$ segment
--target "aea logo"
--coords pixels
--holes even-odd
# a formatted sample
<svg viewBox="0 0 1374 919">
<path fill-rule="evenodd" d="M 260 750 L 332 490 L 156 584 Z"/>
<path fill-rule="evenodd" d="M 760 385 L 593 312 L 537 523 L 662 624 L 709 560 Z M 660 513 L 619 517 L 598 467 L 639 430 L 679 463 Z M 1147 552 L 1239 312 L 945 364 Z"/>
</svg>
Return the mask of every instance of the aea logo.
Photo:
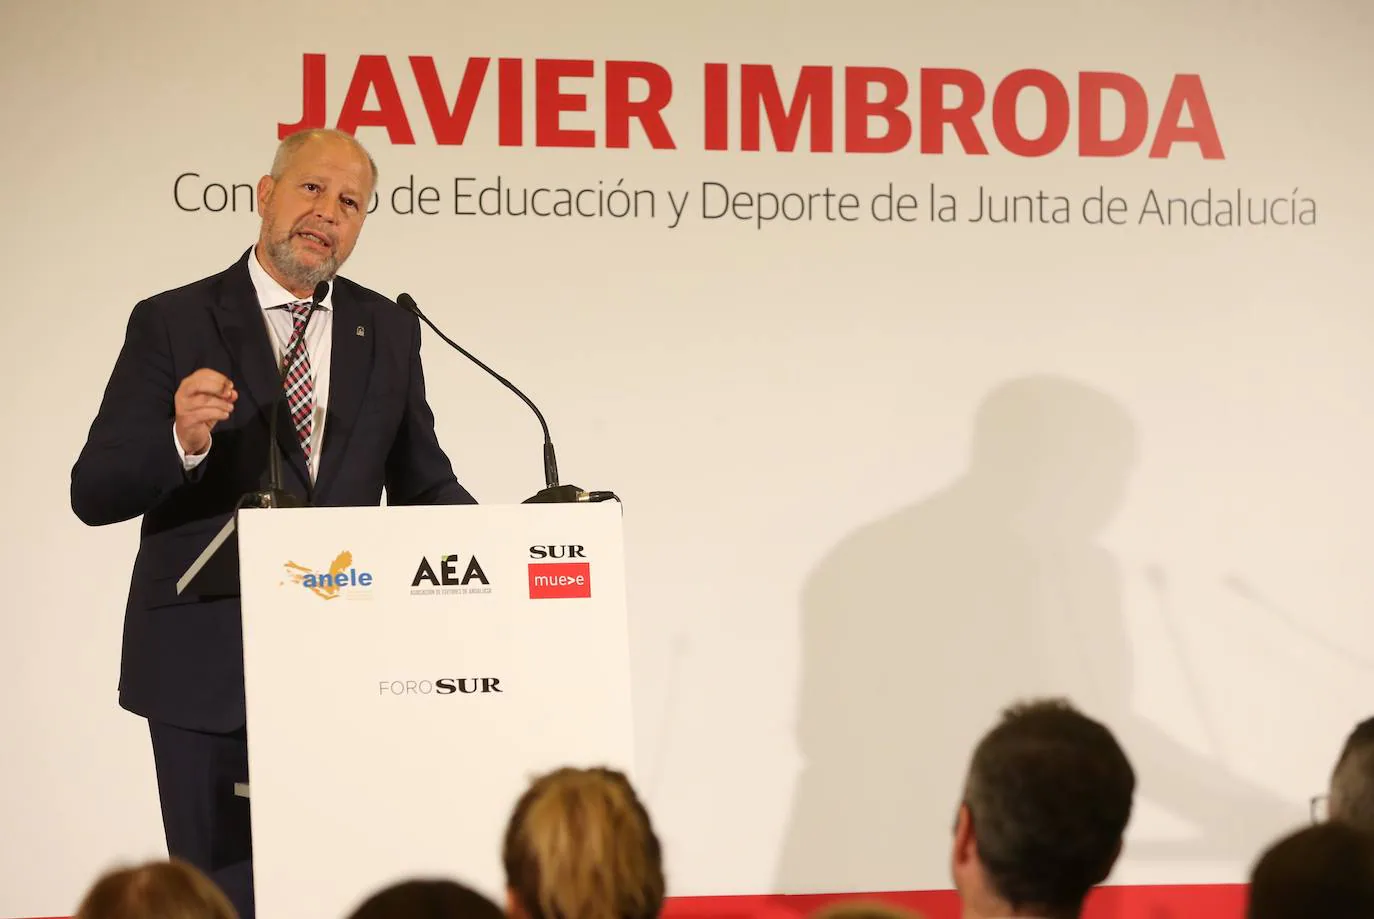
<svg viewBox="0 0 1374 919">
<path fill-rule="evenodd" d="M 418 595 L 491 594 L 490 582 L 475 555 L 469 556 L 464 563 L 458 554 L 445 554 L 436 557 L 438 561 L 437 567 L 428 557 L 422 557 L 412 580 L 410 594 Z"/>
<path fill-rule="evenodd" d="M 561 562 L 533 562 L 528 564 L 529 592 L 530 599 L 553 599 L 586 598 L 591 597 L 590 563 L 586 561 L 586 551 L 584 545 L 538 545 L 529 547 L 529 557 L 537 559 L 569 559 Z"/>
<path fill-rule="evenodd" d="M 337 555 L 326 571 L 318 571 L 293 561 L 286 562 L 284 567 L 291 582 L 308 590 L 322 599 L 331 600 L 346 596 L 350 598 L 370 597 L 373 578 L 372 572 L 358 570 L 353 564 L 353 557 L 350 551 L 344 550 Z"/>
</svg>

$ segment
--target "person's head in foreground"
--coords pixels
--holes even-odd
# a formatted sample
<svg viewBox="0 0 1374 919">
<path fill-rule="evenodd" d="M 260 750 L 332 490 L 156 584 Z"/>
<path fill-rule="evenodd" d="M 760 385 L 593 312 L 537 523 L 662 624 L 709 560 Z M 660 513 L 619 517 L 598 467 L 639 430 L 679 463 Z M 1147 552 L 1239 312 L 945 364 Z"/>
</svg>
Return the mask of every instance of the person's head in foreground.
<svg viewBox="0 0 1374 919">
<path fill-rule="evenodd" d="M 1002 721 L 983 738 L 974 751 L 956 821 L 952 855 L 952 876 L 963 903 L 965 919 L 1032 916 L 1041 919 L 1077 919 L 1090 890 L 1106 879 L 1119 856 L 1132 809 L 1136 781 L 1133 768 L 1109 729 L 1060 700 L 1044 700 L 1014 706 L 1005 712 Z"/>
<path fill-rule="evenodd" d="M 1332 822 L 1302 829 L 1283 838 L 1268 848 L 1257 861 L 1251 873 L 1247 919 L 1371 919 L 1374 915 L 1374 838 L 1361 830 L 1343 823 Z"/>
<path fill-rule="evenodd" d="M 508 914 L 515 919 L 656 919 L 662 907 L 666 888 L 659 843 L 648 814 L 625 775 L 606 768 L 563 768 L 537 778 L 515 805 L 505 836 L 502 855 L 508 890 Z"/>
<path fill-rule="evenodd" d="M 353 911 L 348 919 L 504 919 L 504 914 L 498 905 L 472 889 L 452 881 L 441 879 L 412 879 L 389 886 L 373 894 Z"/>
<path fill-rule="evenodd" d="M 1358 724 L 1348 737 L 1334 767 L 1329 787 L 1328 814 L 1330 819 L 1348 824 L 1369 833 L 1374 833 L 1374 717 Z"/>
<path fill-rule="evenodd" d="M 138 866 L 117 868 L 101 876 L 87 892 L 73 919 L 239 919 L 236 912 L 223 892 L 203 873 L 189 864 L 178 860 L 148 862 Z"/>
</svg>

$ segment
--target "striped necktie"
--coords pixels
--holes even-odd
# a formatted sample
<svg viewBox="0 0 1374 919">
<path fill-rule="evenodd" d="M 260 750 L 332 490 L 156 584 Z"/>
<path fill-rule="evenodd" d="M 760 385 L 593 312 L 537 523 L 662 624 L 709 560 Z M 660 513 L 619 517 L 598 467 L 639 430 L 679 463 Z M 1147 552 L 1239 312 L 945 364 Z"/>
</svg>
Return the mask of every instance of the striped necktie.
<svg viewBox="0 0 1374 919">
<path fill-rule="evenodd" d="M 283 355 L 283 360 L 291 359 L 285 368 L 284 381 L 285 393 L 289 414 L 308 464 L 311 456 L 314 403 L 313 392 L 313 381 L 307 347 L 302 341 L 311 312 L 311 301 L 307 300 L 286 304 L 293 317 L 293 331 Z"/>
</svg>

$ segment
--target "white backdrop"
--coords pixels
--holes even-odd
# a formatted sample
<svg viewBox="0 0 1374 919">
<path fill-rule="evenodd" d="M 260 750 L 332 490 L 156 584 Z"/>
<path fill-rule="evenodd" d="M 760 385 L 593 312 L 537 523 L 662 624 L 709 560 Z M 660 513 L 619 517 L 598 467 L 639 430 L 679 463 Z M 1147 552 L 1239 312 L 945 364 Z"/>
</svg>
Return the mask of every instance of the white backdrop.
<svg viewBox="0 0 1374 919">
<path fill-rule="evenodd" d="M 300 118 L 302 55 L 325 54 L 331 126 L 361 54 L 387 55 L 417 143 L 397 146 L 376 126 L 358 130 L 379 161 L 383 196 L 410 177 L 438 189 L 439 215 L 374 212 L 344 273 L 391 296 L 409 290 L 442 328 L 524 387 L 551 419 L 565 480 L 624 496 L 638 761 L 679 894 L 945 887 L 948 824 L 969 745 L 1014 695 L 1065 690 L 1121 731 L 1145 783 L 1118 883 L 1237 882 L 1262 843 L 1305 816 L 1345 733 L 1374 698 L 1372 436 L 1365 411 L 1374 395 L 1374 325 L 1369 308 L 1367 152 L 1374 143 L 1364 92 L 1374 78 L 1374 13 L 1358 2 L 1081 4 L 858 3 L 644 5 L 337 3 L 326 12 L 250 1 L 225 9 L 147 1 L 115 5 L 7 2 L 1 38 L 8 292 L 0 418 L 10 434 L 1 663 L 11 686 L 0 712 L 0 916 L 57 915 L 108 862 L 162 852 L 152 763 L 142 722 L 115 707 L 120 625 L 137 524 L 87 530 L 69 512 L 68 477 L 136 300 L 223 269 L 256 238 L 254 213 L 178 210 L 175 177 L 251 185 L 269 164 L 279 124 Z M 703 65 L 773 64 L 786 99 L 802 65 L 892 68 L 907 75 L 916 114 L 920 67 L 967 68 L 989 87 L 977 121 L 991 154 L 967 155 L 947 129 L 944 154 L 742 151 L 703 150 Z M 1045 158 L 1013 157 L 996 144 L 988 110 L 996 83 L 1023 66 L 1055 73 L 1076 102 L 1079 71 L 1126 72 L 1148 92 L 1150 135 L 1124 158 L 1080 158 L 1075 106 L 1068 143 Z M 425 358 L 441 436 L 465 484 L 485 502 L 518 501 L 541 486 L 538 428 L 517 400 L 426 333 Z M 890 182 L 923 196 L 929 182 L 961 200 L 958 223 L 873 221 L 752 224 L 689 213 L 670 230 L 663 197 L 706 182 L 762 192 L 849 190 L 866 203 Z M 494 60 L 463 146 L 436 146 L 407 55 L 432 56 L 450 106 L 469 56 L 524 58 L 525 147 L 498 146 Z M 654 189 L 655 219 L 455 216 L 454 177 L 509 185 Z M 663 113 L 677 149 L 650 150 L 636 125 L 628 150 L 603 146 L 601 78 L 606 60 L 654 61 L 673 75 L 673 98 Z M 1136 223 L 1145 193 L 1192 198 L 1214 194 L 1312 200 L 1313 225 L 1208 227 Z M 564 113 L 563 126 L 597 128 L 594 149 L 535 148 L 534 58 L 590 59 L 598 77 L 564 81 L 565 91 L 591 90 L 587 112 Z M 1186 142 L 1165 159 L 1146 156 L 1174 73 L 1200 75 L 1226 158 L 1206 161 Z M 980 185 L 1000 194 L 1063 194 L 1075 203 L 1071 224 L 969 224 Z M 1076 208 L 1101 185 L 1130 203 L 1126 226 L 1087 226 Z M 1023 131 L 1038 133 L 1033 90 L 1022 104 Z M 1121 130 L 1120 103 L 1107 103 L 1103 133 Z"/>
</svg>

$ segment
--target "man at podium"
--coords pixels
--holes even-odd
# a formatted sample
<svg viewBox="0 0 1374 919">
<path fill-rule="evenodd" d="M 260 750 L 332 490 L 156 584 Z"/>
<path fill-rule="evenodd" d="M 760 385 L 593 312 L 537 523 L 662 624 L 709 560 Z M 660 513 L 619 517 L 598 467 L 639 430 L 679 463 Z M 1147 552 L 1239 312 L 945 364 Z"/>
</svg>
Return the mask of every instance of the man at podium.
<svg viewBox="0 0 1374 919">
<path fill-rule="evenodd" d="M 236 539 L 220 547 L 218 578 L 207 568 L 179 592 L 176 585 L 248 495 L 272 487 L 282 503 L 324 506 L 378 505 L 384 492 L 390 505 L 477 503 L 459 482 L 437 438 L 425 391 L 418 319 L 383 296 L 337 275 L 359 238 L 378 175 L 368 151 L 348 134 L 318 129 L 292 135 L 280 143 L 270 172 L 256 186 L 261 225 L 258 241 L 231 266 L 214 275 L 151 297 L 136 304 L 95 419 L 71 474 L 71 506 L 80 519 L 93 527 L 143 517 L 126 605 L 119 689 L 120 706 L 148 719 L 168 852 L 201 868 L 226 890 L 243 917 L 253 916 L 248 801 L 234 795 L 234 785 L 248 780 Z"/>
</svg>

